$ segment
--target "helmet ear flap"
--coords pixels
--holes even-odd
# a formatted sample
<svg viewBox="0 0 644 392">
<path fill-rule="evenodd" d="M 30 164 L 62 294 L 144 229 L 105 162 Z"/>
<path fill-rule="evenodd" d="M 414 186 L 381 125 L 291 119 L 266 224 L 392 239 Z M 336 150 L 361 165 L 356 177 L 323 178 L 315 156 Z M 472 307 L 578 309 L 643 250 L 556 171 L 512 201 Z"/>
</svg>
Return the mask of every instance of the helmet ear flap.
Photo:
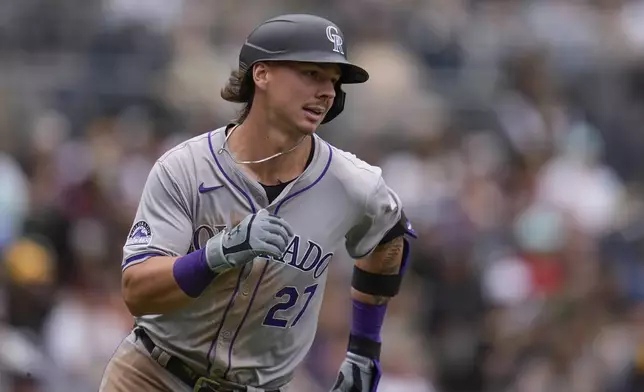
<svg viewBox="0 0 644 392">
<path fill-rule="evenodd" d="M 322 124 L 329 122 L 339 115 L 343 111 L 345 103 L 346 94 L 341 88 L 341 83 L 337 83 L 335 87 L 335 93 L 336 93 L 333 104 L 325 116 L 321 123 Z"/>
</svg>

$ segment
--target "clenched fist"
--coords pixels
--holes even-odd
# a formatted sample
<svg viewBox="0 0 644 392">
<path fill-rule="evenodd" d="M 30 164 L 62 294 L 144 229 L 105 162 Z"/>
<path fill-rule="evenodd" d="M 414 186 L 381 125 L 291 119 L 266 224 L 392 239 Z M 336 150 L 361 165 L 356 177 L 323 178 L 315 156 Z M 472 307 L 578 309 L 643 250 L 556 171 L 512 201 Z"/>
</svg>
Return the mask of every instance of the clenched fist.
<svg viewBox="0 0 644 392">
<path fill-rule="evenodd" d="M 218 274 L 231 268 L 241 267 L 257 257 L 272 257 L 277 258 L 281 257 L 294 234 L 288 222 L 278 216 L 270 215 L 265 209 L 257 213 L 249 215 L 229 231 L 222 231 L 207 242 L 206 247 L 206 260 L 211 269 Z"/>
</svg>

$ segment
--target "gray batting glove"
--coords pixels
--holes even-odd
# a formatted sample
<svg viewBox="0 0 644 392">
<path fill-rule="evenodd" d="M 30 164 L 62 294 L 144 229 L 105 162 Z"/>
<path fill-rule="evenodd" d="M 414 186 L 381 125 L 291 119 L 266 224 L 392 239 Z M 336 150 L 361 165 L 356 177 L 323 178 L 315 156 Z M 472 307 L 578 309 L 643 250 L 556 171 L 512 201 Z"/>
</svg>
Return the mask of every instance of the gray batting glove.
<svg viewBox="0 0 644 392">
<path fill-rule="evenodd" d="M 278 258 L 282 256 L 294 234 L 292 228 L 284 219 L 270 214 L 264 209 L 259 212 L 248 216 L 237 225 L 229 231 L 224 230 L 209 240 L 206 245 L 206 260 L 211 269 L 218 274 L 229 269 L 243 266 L 257 257 L 269 257 Z"/>
<path fill-rule="evenodd" d="M 342 364 L 335 384 L 331 392 L 376 392 L 381 375 L 381 371 L 379 363 L 366 357 L 350 352 L 348 352 L 346 357 Z"/>
</svg>

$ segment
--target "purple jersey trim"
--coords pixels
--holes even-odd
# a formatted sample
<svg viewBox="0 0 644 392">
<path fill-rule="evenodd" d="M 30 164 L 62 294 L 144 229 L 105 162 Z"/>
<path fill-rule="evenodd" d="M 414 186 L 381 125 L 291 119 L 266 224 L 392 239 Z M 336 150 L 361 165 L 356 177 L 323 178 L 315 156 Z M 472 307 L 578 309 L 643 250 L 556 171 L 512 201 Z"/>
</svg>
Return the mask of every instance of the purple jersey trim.
<svg viewBox="0 0 644 392">
<path fill-rule="evenodd" d="M 211 353 L 213 354 L 213 358 L 216 353 L 216 343 L 223 327 L 225 320 L 230 309 L 237 295 L 239 288 L 244 269 L 242 268 L 238 276 L 235 287 L 227 305 L 218 328 L 211 343 L 208 353 L 206 358 L 208 362 L 207 374 L 210 374 L 214 363 L 211 359 Z"/>
<path fill-rule="evenodd" d="M 222 319 L 212 341 L 207 355 L 208 367 L 208 374 L 210 374 L 214 363 L 211 360 L 211 352 L 214 356 L 216 352 L 216 344 L 224 324 L 229 311 L 238 293 L 241 280 L 241 278 L 245 270 L 245 266 L 240 270 L 235 287 L 222 317 Z M 250 196 L 238 185 L 232 180 L 224 170 L 217 157 L 212 144 L 212 131 L 208 136 L 209 149 L 214 160 L 220 171 L 229 183 L 243 195 L 248 202 L 251 209 L 252 213 L 256 213 L 256 208 Z"/>
<path fill-rule="evenodd" d="M 318 178 L 312 183 L 306 187 L 288 196 L 279 202 L 275 210 L 275 215 L 277 215 L 280 209 L 284 203 L 288 201 L 302 193 L 310 189 L 318 183 L 324 177 L 328 170 L 330 166 L 331 160 L 332 162 L 333 153 L 330 145 L 327 143 L 329 150 L 329 157 L 324 169 Z"/>
<path fill-rule="evenodd" d="M 131 263 L 137 261 L 147 258 L 158 256 L 163 256 L 165 255 L 159 252 L 147 252 L 145 253 L 139 254 L 131 256 L 130 257 L 125 259 L 124 263 L 122 264 L 122 268 L 124 268 Z"/>
<path fill-rule="evenodd" d="M 228 174 L 224 171 L 222 166 L 217 157 L 212 144 L 212 131 L 208 137 L 208 141 L 211 154 L 213 157 L 215 162 L 219 169 L 222 174 L 231 185 L 241 193 L 248 202 L 251 210 L 254 214 L 257 212 L 251 197 L 237 184 L 232 180 Z"/>
<path fill-rule="evenodd" d="M 224 379 L 226 377 L 232 365 L 231 360 L 234 343 L 242 327 L 251 308 L 258 290 L 261 284 L 265 272 L 268 266 L 269 261 L 267 261 L 255 287 L 247 309 L 233 337 L 229 348 L 228 357 L 228 364 L 227 369 L 224 375 Z M 329 157 L 324 169 L 318 178 L 308 186 L 297 192 L 287 197 L 278 204 L 275 211 L 275 216 L 283 204 L 294 197 L 301 194 L 320 182 L 327 172 L 333 157 L 331 146 L 327 143 L 329 150 Z"/>
<path fill-rule="evenodd" d="M 232 364 L 232 350 L 236 339 L 249 313 L 256 295 L 259 287 L 261 283 L 270 261 L 266 260 L 264 267 L 261 273 L 257 283 L 254 289 L 248 306 L 244 315 L 233 336 L 228 353 L 228 363 L 227 368 L 224 374 L 224 379 L 226 378 L 231 368 Z"/>
</svg>

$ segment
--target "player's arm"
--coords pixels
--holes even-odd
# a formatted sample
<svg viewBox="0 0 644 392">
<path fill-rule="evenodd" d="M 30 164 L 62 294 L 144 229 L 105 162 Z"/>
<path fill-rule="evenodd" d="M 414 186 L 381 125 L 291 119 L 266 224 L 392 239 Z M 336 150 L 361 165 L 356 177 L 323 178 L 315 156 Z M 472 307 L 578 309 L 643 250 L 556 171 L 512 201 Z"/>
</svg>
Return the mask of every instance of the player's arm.
<svg viewBox="0 0 644 392">
<path fill-rule="evenodd" d="M 176 178 L 163 163 L 157 161 L 146 182 L 133 227 L 124 247 L 124 260 L 122 266 L 122 293 L 124 301 L 132 315 L 163 314 L 178 310 L 200 296 L 218 275 L 230 269 L 243 266 L 257 256 L 263 255 L 280 257 L 293 232 L 286 222 L 265 212 L 248 216 L 238 224 L 240 230 L 222 231 L 209 240 L 204 247 L 185 254 L 190 247 L 193 227 L 188 199 L 185 195 L 189 189 L 182 189 Z"/>
<path fill-rule="evenodd" d="M 286 221 L 278 217 L 270 215 L 264 210 L 257 214 L 249 215 L 237 225 L 240 229 L 234 229 L 229 232 L 222 231 L 208 241 L 205 247 L 180 257 L 155 256 L 124 270 L 122 280 L 124 301 L 132 315 L 161 314 L 172 312 L 183 307 L 202 294 L 218 275 L 230 269 L 244 266 L 256 257 L 281 257 L 294 233 Z"/>
<path fill-rule="evenodd" d="M 179 309 L 190 301 L 190 297 L 179 287 L 173 275 L 173 268 L 176 261 L 190 246 L 192 228 L 191 213 L 186 195 L 165 161 L 157 161 L 151 170 L 144 186 L 134 221 L 123 248 L 122 275 L 121 283 L 123 299 L 132 315 L 137 316 L 148 314 L 162 314 Z"/>
<path fill-rule="evenodd" d="M 137 317 L 148 314 L 164 314 L 172 312 L 181 308 L 188 304 L 193 298 L 186 293 L 179 285 L 174 274 L 175 264 L 180 257 L 162 256 L 153 256 L 143 262 L 132 266 L 123 271 L 122 278 L 122 294 L 126 305 L 132 315 Z M 203 279 L 210 281 L 214 278 L 209 270 L 204 269 Z"/>
<path fill-rule="evenodd" d="M 384 305 L 394 296 L 400 283 L 400 272 L 403 259 L 404 242 L 403 233 L 379 244 L 371 254 L 365 258 L 356 261 L 354 273 L 354 282 L 351 292 L 352 299 L 366 304 L 377 305 Z M 368 288 L 377 284 L 377 281 L 381 281 L 390 289 L 381 291 L 374 287 Z M 366 286 L 363 288 L 359 285 L 362 283 Z M 358 289 L 354 288 L 358 284 Z"/>
<path fill-rule="evenodd" d="M 352 302 L 352 322 L 346 359 L 342 364 L 336 383 L 333 392 L 375 391 L 381 374 L 379 362 L 381 343 L 380 331 L 385 318 L 388 300 L 398 293 L 406 267 L 409 251 L 409 243 L 405 235 L 416 237 L 407 220 L 397 196 L 381 182 L 367 204 L 367 212 L 363 218 L 347 237 L 349 255 L 362 254 L 357 260 L 354 267 L 351 292 Z"/>
</svg>

